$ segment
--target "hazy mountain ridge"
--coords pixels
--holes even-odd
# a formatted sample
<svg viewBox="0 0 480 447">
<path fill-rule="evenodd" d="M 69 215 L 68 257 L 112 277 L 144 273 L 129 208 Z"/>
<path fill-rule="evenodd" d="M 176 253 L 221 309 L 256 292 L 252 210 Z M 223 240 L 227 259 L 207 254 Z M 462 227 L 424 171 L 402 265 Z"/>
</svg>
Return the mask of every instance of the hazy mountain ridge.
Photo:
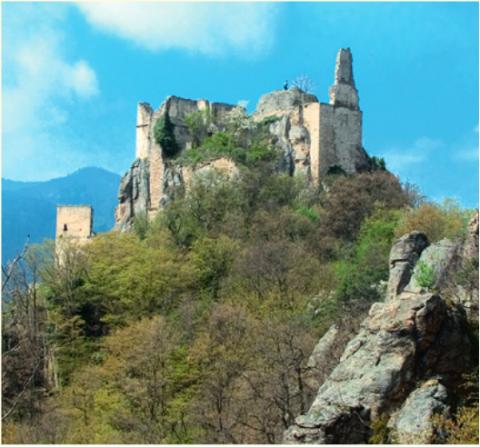
<svg viewBox="0 0 480 447">
<path fill-rule="evenodd" d="M 2 243 L 2 263 L 12 258 L 23 247 L 30 234 L 30 243 L 37 243 L 47 239 L 54 239 L 56 206 L 60 204 L 90 204 L 94 209 L 94 228 L 96 232 L 107 231 L 112 228 L 114 221 L 114 209 L 116 204 L 119 180 L 119 175 L 100 168 L 92 167 L 86 167 L 66 176 L 44 181 L 27 182 L 2 179 Z"/>
</svg>

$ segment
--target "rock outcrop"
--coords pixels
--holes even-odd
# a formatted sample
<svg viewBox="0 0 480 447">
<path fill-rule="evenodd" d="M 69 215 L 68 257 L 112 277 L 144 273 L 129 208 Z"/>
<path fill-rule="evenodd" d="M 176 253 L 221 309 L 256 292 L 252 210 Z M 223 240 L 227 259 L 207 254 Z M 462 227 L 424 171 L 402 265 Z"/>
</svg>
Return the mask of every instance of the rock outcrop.
<svg viewBox="0 0 480 447">
<path fill-rule="evenodd" d="M 284 441 L 290 443 L 367 443 L 371 434 L 371 423 L 386 415 L 392 415 L 388 424 L 399 442 L 412 442 L 412 437 L 418 436 L 415 442 L 434 442 L 439 434 L 433 429 L 431 418 L 434 414 L 446 414 L 448 410 L 448 390 L 472 364 L 471 344 L 468 335 L 466 314 L 462 307 L 442 298 L 448 274 L 467 260 L 456 258 L 460 252 L 470 255 L 473 251 L 465 247 L 466 242 L 441 241 L 427 248 L 428 240 L 422 233 L 412 232 L 396 241 L 391 249 L 390 260 L 389 294 L 386 302 L 373 304 L 366 319 L 362 322 L 360 331 L 348 344 L 338 364 L 319 389 L 316 397 L 308 412 L 296 418 L 295 423 L 286 431 Z M 434 262 L 438 270 L 438 280 L 433 284 L 432 291 L 409 284 L 415 280 L 415 266 L 421 259 L 430 260 L 435 252 Z M 315 362 L 320 362 L 317 354 Z"/>
<path fill-rule="evenodd" d="M 320 103 L 316 96 L 295 87 L 288 90 L 273 91 L 261 97 L 252 118 L 257 121 L 277 117 L 269 126 L 272 144 L 278 147 L 282 154 L 277 169 L 292 175 L 303 175 L 317 187 L 332 167 L 341 169 L 350 174 L 370 168 L 370 159 L 362 146 L 362 113 L 359 108 L 358 95 L 353 78 L 352 56 L 349 49 L 341 49 L 338 54 L 333 85 L 330 90 L 330 104 Z M 235 109 L 233 105 L 221 103 L 211 103 L 206 100 L 193 100 L 170 96 L 156 111 L 147 103 L 139 103 L 137 111 L 136 147 L 136 160 L 121 182 L 119 194 L 119 204 L 116 214 L 116 228 L 124 230 L 130 227 L 136 215 L 146 212 L 147 216 L 152 217 L 172 198 L 178 186 L 183 186 L 193 174 L 192 170 L 173 163 L 167 150 L 159 145 L 155 138 L 155 125 L 161 118 L 168 119 L 177 154 L 191 149 L 199 137 L 192 135 L 187 123 L 192 114 L 201 112 L 208 116 L 208 128 L 202 130 L 204 137 L 223 130 Z"/>
<path fill-rule="evenodd" d="M 442 433 L 436 430 L 434 422 L 434 415 L 448 417 L 450 413 L 450 408 L 448 404 L 448 393 L 446 387 L 437 380 L 433 379 L 426 382 L 412 392 L 408 397 L 398 412 L 392 416 L 388 424 L 389 428 L 392 430 L 392 440 L 400 444 L 429 444 L 437 441 L 442 441 Z"/>
<path fill-rule="evenodd" d="M 387 288 L 387 299 L 391 299 L 395 297 L 409 284 L 413 271 L 414 267 L 422 252 L 428 245 L 427 237 L 422 233 L 415 231 L 402 237 L 395 242 L 391 250 L 389 258 L 389 266 L 390 270 Z"/>
</svg>

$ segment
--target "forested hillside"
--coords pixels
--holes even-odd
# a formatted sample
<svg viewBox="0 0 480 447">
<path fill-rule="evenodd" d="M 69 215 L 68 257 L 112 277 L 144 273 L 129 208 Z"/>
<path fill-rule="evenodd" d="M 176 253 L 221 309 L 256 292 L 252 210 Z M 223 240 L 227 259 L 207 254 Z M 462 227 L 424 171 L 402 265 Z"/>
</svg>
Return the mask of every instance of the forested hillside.
<svg viewBox="0 0 480 447">
<path fill-rule="evenodd" d="M 431 242 L 464 237 L 471 213 L 449 202 L 442 205 L 427 203 L 412 186 L 402 185 L 396 177 L 382 169 L 350 175 L 339 172 L 328 175 L 320 191 L 311 187 L 305 178 L 278 173 L 271 161 L 264 159 L 232 178 L 212 170 L 196 175 L 188 189 L 167 204 L 153 222 L 137 215 L 133 231 L 103 233 L 82 249 L 71 247 L 61 263 L 55 262 L 52 245 L 31 246 L 23 258 L 4 275 L 4 295 L 11 298 L 3 313 L 3 443 L 281 443 L 284 431 L 310 407 L 319 385 L 329 374 L 372 303 L 384 299 L 389 268 L 388 257 L 393 241 L 411 230 L 423 231 Z M 339 328 L 334 357 L 325 358 L 321 368 L 310 368 L 307 361 L 318 339 L 335 322 Z M 468 424 L 450 423 L 447 435 L 469 441 L 476 436 L 470 388 L 457 408 Z M 479 273 L 477 263 L 468 277 Z M 371 428 L 376 433 L 384 429 L 378 425 Z M 34 279 L 31 285 L 25 280 L 27 274 Z"/>
</svg>

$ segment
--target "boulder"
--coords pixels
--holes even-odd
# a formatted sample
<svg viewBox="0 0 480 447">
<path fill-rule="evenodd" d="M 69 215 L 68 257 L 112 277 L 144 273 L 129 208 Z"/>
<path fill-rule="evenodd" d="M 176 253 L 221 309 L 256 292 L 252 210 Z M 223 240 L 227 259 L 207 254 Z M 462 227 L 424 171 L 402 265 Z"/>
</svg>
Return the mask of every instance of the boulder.
<svg viewBox="0 0 480 447">
<path fill-rule="evenodd" d="M 298 88 L 294 87 L 287 90 L 276 90 L 262 96 L 259 101 L 254 115 L 266 117 L 264 116 L 284 114 L 280 112 L 287 112 L 294 109 L 298 109 L 300 106 L 319 101 L 316 96 L 305 92 Z"/>
<path fill-rule="evenodd" d="M 387 300 L 395 298 L 405 287 L 409 283 L 414 267 L 422 252 L 428 245 L 428 240 L 424 233 L 414 231 L 403 236 L 394 242 L 389 257 L 389 264 L 390 268 L 389 277 L 387 288 Z"/>
<path fill-rule="evenodd" d="M 460 242 L 455 242 L 448 239 L 443 239 L 431 245 L 422 251 L 421 255 L 414 269 L 411 277 L 406 289 L 419 292 L 422 287 L 419 278 L 422 273 L 422 269 L 426 268 L 430 269 L 432 282 L 429 288 L 438 290 L 448 285 L 448 282 L 461 266 L 461 250 L 462 246 Z"/>
<path fill-rule="evenodd" d="M 315 347 L 307 362 L 306 381 L 307 385 L 313 389 L 318 389 L 324 375 L 324 370 L 329 372 L 334 366 L 335 357 L 331 355 L 337 343 L 337 338 L 339 334 L 339 329 L 337 325 L 333 324 L 321 338 Z"/>
<path fill-rule="evenodd" d="M 435 378 L 426 382 L 420 387 L 414 390 L 408 397 L 399 411 L 390 418 L 388 425 L 392 432 L 392 438 L 396 443 L 403 444 L 425 444 L 438 443 L 443 441 L 442 434 L 435 429 L 434 416 L 439 415 L 445 417 L 449 417 L 450 411 L 447 401 L 448 395 L 446 387 L 440 383 Z"/>
</svg>

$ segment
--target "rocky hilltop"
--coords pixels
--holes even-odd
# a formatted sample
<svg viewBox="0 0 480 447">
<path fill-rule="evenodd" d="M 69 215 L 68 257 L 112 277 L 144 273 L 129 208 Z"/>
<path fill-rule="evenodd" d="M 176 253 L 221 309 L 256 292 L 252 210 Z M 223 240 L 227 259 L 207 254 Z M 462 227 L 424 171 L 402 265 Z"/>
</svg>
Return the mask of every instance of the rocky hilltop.
<svg viewBox="0 0 480 447">
<path fill-rule="evenodd" d="M 362 113 L 359 106 L 359 99 L 353 76 L 352 57 L 350 49 L 340 49 L 336 61 L 334 83 L 330 90 L 330 100 L 328 104 L 320 103 L 316 97 L 296 87 L 290 89 L 274 91 L 261 97 L 251 119 L 256 122 L 268 122 L 270 142 L 281 154 L 278 170 L 294 175 L 303 174 L 315 185 L 320 185 L 322 178 L 333 168 L 353 173 L 370 168 L 370 160 L 362 145 Z M 222 157 L 192 168 L 174 162 L 183 154 L 200 145 L 201 139 L 224 130 L 234 115 L 245 112 L 242 108 L 227 104 L 170 96 L 155 112 L 148 103 L 139 103 L 137 111 L 136 158 L 131 167 L 121 180 L 119 194 L 119 204 L 116 211 L 116 229 L 127 229 L 136 215 L 145 214 L 151 217 L 172 197 L 176 188 L 187 183 L 194 171 L 213 167 L 226 170 L 230 173 L 235 172 L 236 168 L 232 160 Z M 200 135 L 193 133 L 192 119 L 200 117 L 207 122 Z M 159 125 L 168 138 L 158 139 Z"/>
<path fill-rule="evenodd" d="M 286 431 L 284 441 L 290 443 L 367 443 L 372 435 L 372 427 L 376 421 L 386 421 L 386 428 L 390 433 L 390 441 L 401 443 L 425 443 L 442 442 L 442 433 L 435 429 L 434 415 L 449 416 L 457 391 L 455 387 L 463 373 L 469 370 L 476 361 L 467 329 L 468 323 L 478 324 L 478 286 L 467 287 L 458 283 L 458 273 L 478 260 L 478 214 L 470 221 L 468 237 L 460 241 L 443 240 L 430 245 L 425 234 L 415 231 L 398 239 L 392 247 L 390 255 L 390 272 L 385 302 L 373 304 L 357 335 L 347 344 L 338 364 L 320 387 L 313 403 L 307 413 L 296 418 L 295 423 Z M 311 367 L 327 358 L 335 340 L 335 326 L 318 343 L 309 362 Z"/>
</svg>

